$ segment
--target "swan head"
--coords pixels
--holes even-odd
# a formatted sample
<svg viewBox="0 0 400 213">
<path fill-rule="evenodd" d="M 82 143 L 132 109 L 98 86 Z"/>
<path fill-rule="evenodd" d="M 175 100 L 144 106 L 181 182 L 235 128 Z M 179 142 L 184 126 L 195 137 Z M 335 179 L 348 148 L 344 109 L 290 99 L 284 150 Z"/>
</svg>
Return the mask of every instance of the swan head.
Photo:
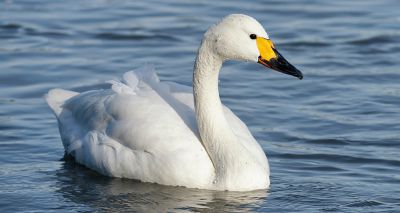
<svg viewBox="0 0 400 213">
<path fill-rule="evenodd" d="M 276 49 L 262 25 L 256 20 L 249 16 L 241 14 L 232 14 L 223 18 L 217 23 L 209 28 L 205 34 L 203 42 L 205 41 L 210 42 L 210 46 L 213 52 L 222 58 L 223 61 L 228 60 L 238 60 L 249 61 L 259 63 L 267 67 L 280 72 L 297 77 L 302 80 L 303 76 L 301 72 L 287 61 Z"/>
</svg>

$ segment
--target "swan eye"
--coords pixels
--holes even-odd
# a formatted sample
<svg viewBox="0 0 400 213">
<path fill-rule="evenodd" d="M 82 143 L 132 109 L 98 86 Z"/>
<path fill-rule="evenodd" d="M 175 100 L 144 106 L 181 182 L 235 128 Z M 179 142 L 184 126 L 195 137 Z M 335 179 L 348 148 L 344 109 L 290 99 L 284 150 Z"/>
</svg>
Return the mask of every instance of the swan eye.
<svg viewBox="0 0 400 213">
<path fill-rule="evenodd" d="M 251 33 L 250 38 L 254 40 L 255 38 L 256 40 L 257 36 L 256 34 L 252 34 Z"/>
</svg>

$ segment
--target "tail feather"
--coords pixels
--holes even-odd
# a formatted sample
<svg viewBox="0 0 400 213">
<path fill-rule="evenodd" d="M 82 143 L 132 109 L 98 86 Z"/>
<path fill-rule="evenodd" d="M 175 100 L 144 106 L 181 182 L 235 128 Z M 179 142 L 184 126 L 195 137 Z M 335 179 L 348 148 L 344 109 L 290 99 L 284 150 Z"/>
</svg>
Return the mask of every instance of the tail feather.
<svg viewBox="0 0 400 213">
<path fill-rule="evenodd" d="M 53 111 L 56 116 L 58 117 L 60 114 L 61 113 L 63 104 L 69 99 L 79 94 L 79 93 L 71 91 L 60 89 L 53 89 L 49 91 L 44 97 L 47 103 Z"/>
</svg>

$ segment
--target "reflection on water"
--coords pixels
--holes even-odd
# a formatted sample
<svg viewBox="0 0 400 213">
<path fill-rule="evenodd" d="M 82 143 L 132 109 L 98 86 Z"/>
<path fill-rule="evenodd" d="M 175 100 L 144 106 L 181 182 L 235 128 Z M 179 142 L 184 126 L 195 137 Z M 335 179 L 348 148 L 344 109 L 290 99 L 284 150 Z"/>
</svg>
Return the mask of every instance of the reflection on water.
<svg viewBox="0 0 400 213">
<path fill-rule="evenodd" d="M 258 209 L 266 198 L 268 194 L 267 190 L 259 190 L 248 192 L 236 192 L 190 189 L 183 187 L 176 187 L 147 183 L 142 183 L 134 180 L 105 177 L 84 167 L 77 164 L 71 160 L 66 160 L 60 169 L 56 172 L 57 180 L 56 187 L 58 188 L 57 192 L 70 201 L 79 205 L 89 207 L 94 211 L 109 211 L 113 212 L 118 211 L 153 212 L 164 212 L 180 210 L 184 211 L 207 212 L 247 212 L 256 208 Z"/>
</svg>

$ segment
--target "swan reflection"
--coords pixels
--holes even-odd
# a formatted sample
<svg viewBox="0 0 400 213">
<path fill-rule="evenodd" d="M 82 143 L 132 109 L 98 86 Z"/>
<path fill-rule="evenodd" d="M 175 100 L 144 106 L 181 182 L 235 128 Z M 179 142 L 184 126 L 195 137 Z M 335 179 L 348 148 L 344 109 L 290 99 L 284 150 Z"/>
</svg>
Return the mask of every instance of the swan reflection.
<svg viewBox="0 0 400 213">
<path fill-rule="evenodd" d="M 215 191 L 195 189 L 190 189 L 183 187 L 174 187 L 148 183 L 144 183 L 133 180 L 116 178 L 105 177 L 92 171 L 69 160 L 67 160 L 57 172 L 57 192 L 61 194 L 64 198 L 84 208 L 88 208 L 95 211 L 119 212 L 123 211 L 146 212 L 169 212 L 173 211 L 218 212 L 245 212 L 259 208 L 269 193 L 265 190 L 261 190 L 246 192 Z"/>
</svg>

